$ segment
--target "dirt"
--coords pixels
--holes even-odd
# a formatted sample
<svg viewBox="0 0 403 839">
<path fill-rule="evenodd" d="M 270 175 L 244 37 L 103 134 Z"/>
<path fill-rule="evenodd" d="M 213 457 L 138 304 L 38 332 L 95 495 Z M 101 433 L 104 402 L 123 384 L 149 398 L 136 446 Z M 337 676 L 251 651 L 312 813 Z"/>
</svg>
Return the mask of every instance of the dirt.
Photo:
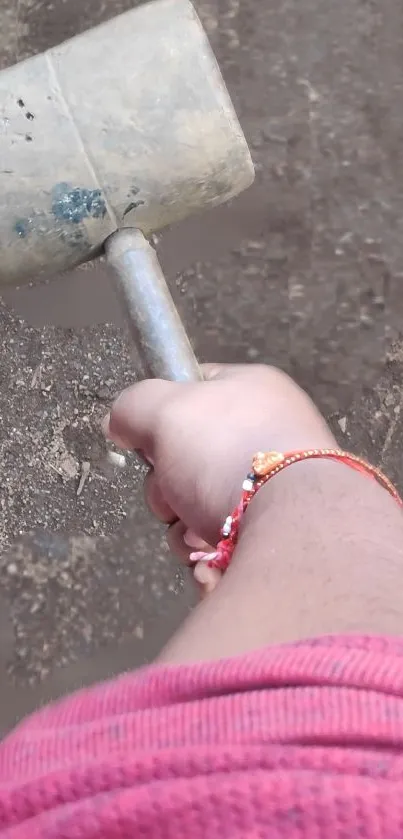
<svg viewBox="0 0 403 839">
<path fill-rule="evenodd" d="M 361 454 L 384 471 L 399 488 L 403 492 L 403 453 L 401 442 L 403 435 L 403 340 L 396 340 L 388 350 L 381 373 L 373 388 L 365 388 L 361 396 L 346 413 L 338 412 L 330 418 L 331 425 L 338 436 L 343 447 Z"/>
<path fill-rule="evenodd" d="M 230 205 L 186 222 L 162 235 L 157 248 L 199 359 L 274 363 L 289 371 L 312 394 L 326 414 L 336 414 L 352 446 L 382 463 L 402 487 L 400 404 L 402 362 L 399 347 L 389 350 L 403 323 L 402 189 L 403 17 L 398 0 L 287 0 L 281 4 L 254 0 L 199 0 L 197 7 L 211 39 L 257 165 L 255 186 Z M 134 377 L 137 366 L 123 330 L 120 313 L 102 263 L 41 286 L 6 291 L 0 311 L 1 337 L 0 379 L 1 575 L 0 667 L 3 673 L 0 724 L 5 729 L 34 705 L 67 690 L 149 660 L 191 607 L 195 594 L 164 548 L 161 531 L 144 511 L 141 498 L 141 466 L 131 457 L 124 472 L 108 472 L 98 423 L 114 394 Z M 5 67 L 134 5 L 130 2 L 62 0 L 3 0 L 0 9 L 0 61 Z M 23 534 L 36 529 L 36 541 L 28 546 Z M 83 470 L 86 480 L 78 495 Z"/>
</svg>

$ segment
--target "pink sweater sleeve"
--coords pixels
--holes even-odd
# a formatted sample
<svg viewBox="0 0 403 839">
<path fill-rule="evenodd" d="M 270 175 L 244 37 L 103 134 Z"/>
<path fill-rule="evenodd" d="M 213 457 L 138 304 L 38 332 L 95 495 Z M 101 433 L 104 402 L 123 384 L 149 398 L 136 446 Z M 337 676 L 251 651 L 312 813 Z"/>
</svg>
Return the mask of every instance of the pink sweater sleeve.
<svg viewBox="0 0 403 839">
<path fill-rule="evenodd" d="M 177 667 L 154 666 L 81 692 L 35 714 L 16 729 L 0 746 L 0 835 L 12 839 L 154 839 L 202 839 L 255 839 L 259 837 L 301 839 L 361 837 L 365 839 L 396 839 L 403 836 L 403 641 L 376 637 L 334 637 L 270 648 L 230 660 Z"/>
</svg>

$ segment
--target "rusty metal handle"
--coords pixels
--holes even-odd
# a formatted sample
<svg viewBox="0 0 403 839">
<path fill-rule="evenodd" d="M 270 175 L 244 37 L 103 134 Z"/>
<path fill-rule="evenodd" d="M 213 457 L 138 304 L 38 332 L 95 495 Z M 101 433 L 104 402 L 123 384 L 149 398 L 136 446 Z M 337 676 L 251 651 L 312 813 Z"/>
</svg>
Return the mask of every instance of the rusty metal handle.
<svg viewBox="0 0 403 839">
<path fill-rule="evenodd" d="M 113 270 L 117 292 L 122 301 L 133 339 L 139 352 L 146 376 L 175 381 L 197 381 L 202 378 L 200 369 L 187 335 L 172 298 L 155 251 L 139 230 L 125 228 L 114 233 L 106 240 L 105 247 L 107 261 Z"/>
</svg>

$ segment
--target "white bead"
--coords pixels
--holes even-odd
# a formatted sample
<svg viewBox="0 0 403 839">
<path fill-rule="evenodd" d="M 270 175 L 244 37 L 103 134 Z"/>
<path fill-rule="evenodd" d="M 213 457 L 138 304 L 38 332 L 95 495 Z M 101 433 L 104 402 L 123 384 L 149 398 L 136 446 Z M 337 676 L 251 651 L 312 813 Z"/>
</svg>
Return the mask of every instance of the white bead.
<svg viewBox="0 0 403 839">
<path fill-rule="evenodd" d="M 228 516 L 226 519 L 222 529 L 222 533 L 224 537 L 228 536 L 230 534 L 232 525 L 232 517 Z"/>
<path fill-rule="evenodd" d="M 254 485 L 251 479 L 245 479 L 242 485 L 242 487 L 243 491 L 247 491 L 248 492 L 252 491 Z"/>
</svg>

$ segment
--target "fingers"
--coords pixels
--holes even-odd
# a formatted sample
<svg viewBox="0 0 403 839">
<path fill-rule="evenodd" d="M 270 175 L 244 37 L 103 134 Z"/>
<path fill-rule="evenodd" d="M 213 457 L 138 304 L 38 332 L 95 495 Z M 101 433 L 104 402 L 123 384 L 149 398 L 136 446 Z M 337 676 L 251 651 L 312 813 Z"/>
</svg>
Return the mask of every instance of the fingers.
<svg viewBox="0 0 403 839">
<path fill-rule="evenodd" d="M 214 549 L 197 535 L 188 529 L 182 521 L 176 520 L 169 528 L 166 536 L 168 545 L 171 551 L 182 560 L 189 564 L 190 554 L 196 551 L 207 553 L 211 553 Z"/>
<path fill-rule="evenodd" d="M 177 517 L 175 513 L 166 501 L 161 491 L 153 470 L 150 470 L 144 481 L 144 494 L 147 505 L 154 516 L 163 523 L 170 524 L 176 521 Z"/>
<path fill-rule="evenodd" d="M 213 551 L 212 547 L 185 526 L 182 522 L 177 520 L 174 512 L 166 502 L 161 492 L 153 470 L 150 471 L 145 480 L 145 496 L 148 506 L 153 514 L 162 522 L 170 525 L 167 534 L 167 541 L 171 552 L 187 564 L 191 564 L 189 558 L 194 551 L 198 551 L 204 555 Z M 194 578 L 200 589 L 202 599 L 213 591 L 221 578 L 221 572 L 217 569 L 208 567 L 205 562 L 197 562 L 192 566 Z"/>
<path fill-rule="evenodd" d="M 201 554 L 211 553 L 213 548 L 187 529 L 183 522 L 177 521 L 169 527 L 167 534 L 167 541 L 171 552 L 187 564 L 191 564 L 194 578 L 199 587 L 202 599 L 213 591 L 221 579 L 222 575 L 219 569 L 209 567 L 205 561 L 196 562 L 194 565 L 189 562 L 189 556 L 195 549 L 199 550 Z"/>
<path fill-rule="evenodd" d="M 185 524 L 179 520 L 173 523 L 169 528 L 166 535 L 166 540 L 168 544 L 170 551 L 181 560 L 187 563 L 189 562 L 189 556 L 192 549 L 185 543 L 184 538 L 187 528 Z"/>
<path fill-rule="evenodd" d="M 191 553 L 198 550 L 202 554 L 210 553 L 213 549 L 203 540 L 190 530 L 180 521 L 175 520 L 176 516 L 164 499 L 153 471 L 151 470 L 145 480 L 145 493 L 146 501 L 151 511 L 161 522 L 170 524 L 167 534 L 167 541 L 171 551 L 186 564 L 190 564 L 189 559 Z M 205 562 L 198 562 L 193 566 L 193 576 L 200 589 L 202 599 L 213 591 L 221 578 L 221 572 L 217 569 L 208 567 Z"/>
<path fill-rule="evenodd" d="M 198 562 L 195 567 L 193 572 L 195 580 L 200 587 L 202 599 L 213 591 L 221 580 L 222 574 L 220 570 L 216 568 L 210 568 L 203 562 Z"/>
<path fill-rule="evenodd" d="M 103 429 L 106 436 L 122 448 L 142 450 L 147 458 L 153 462 L 153 444 L 155 440 L 155 431 L 158 424 L 161 409 L 166 401 L 172 396 L 174 388 L 184 387 L 184 384 L 155 380 L 146 380 L 124 390 L 114 404 L 108 417 L 104 420 Z M 245 371 L 245 365 L 204 364 L 202 368 L 204 380 L 210 381 L 231 378 Z"/>
<path fill-rule="evenodd" d="M 145 479 L 145 496 L 146 502 L 150 510 L 161 522 L 169 525 L 166 538 L 170 550 L 182 560 L 189 561 L 189 557 L 192 552 L 198 551 L 202 553 L 210 553 L 214 549 L 195 533 L 187 528 L 185 524 L 179 520 L 174 512 L 164 499 L 153 471 L 151 471 Z"/>
<path fill-rule="evenodd" d="M 200 551 L 207 552 L 211 550 L 210 546 L 194 532 L 188 529 L 184 532 L 184 543 L 190 548 L 194 551 Z"/>
<path fill-rule="evenodd" d="M 104 422 L 104 432 L 106 436 L 117 444 L 130 449 L 138 449 L 145 453 L 146 458 L 153 462 L 154 458 L 153 446 L 155 438 L 155 433 L 161 409 L 164 403 L 172 394 L 172 389 L 180 387 L 177 383 L 168 382 L 160 380 L 147 380 L 136 384 L 122 392 L 114 404 L 109 415 Z"/>
</svg>

